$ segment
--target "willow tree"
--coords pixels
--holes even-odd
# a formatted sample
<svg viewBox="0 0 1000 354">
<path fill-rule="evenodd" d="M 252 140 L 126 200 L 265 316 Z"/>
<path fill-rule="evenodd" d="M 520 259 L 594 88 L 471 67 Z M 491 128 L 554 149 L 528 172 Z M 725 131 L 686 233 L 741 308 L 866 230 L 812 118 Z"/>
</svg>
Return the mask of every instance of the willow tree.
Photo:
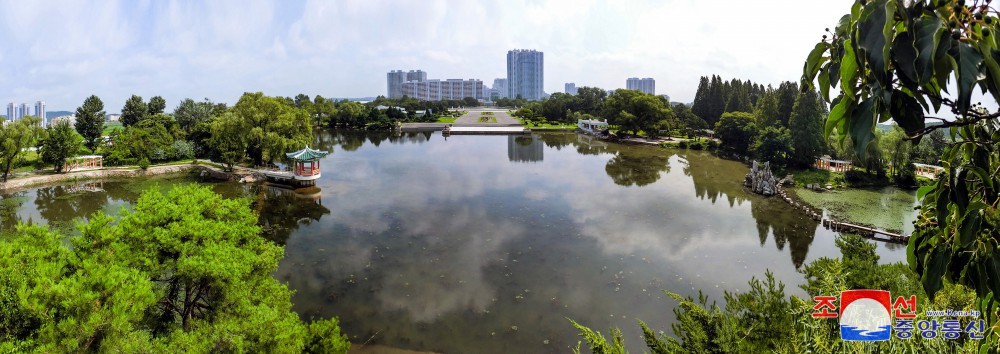
<svg viewBox="0 0 1000 354">
<path fill-rule="evenodd" d="M 230 110 L 236 118 L 240 119 L 248 130 L 241 132 L 248 137 L 247 155 L 257 165 L 271 162 L 278 158 L 282 158 L 286 152 L 301 148 L 312 141 L 311 119 L 306 111 L 295 107 L 293 102 L 290 106 L 282 99 L 266 96 L 261 93 L 245 93 L 240 99 Z"/>
<path fill-rule="evenodd" d="M 803 82 L 810 88 L 816 81 L 824 98 L 833 105 L 825 124 L 825 133 L 838 132 L 841 140 L 849 136 L 856 154 L 864 156 L 873 137 L 876 123 L 894 121 L 914 143 L 935 130 L 944 129 L 954 142 L 948 146 L 941 163 L 946 170 L 934 184 L 919 190 L 922 206 L 908 245 L 909 264 L 920 276 L 927 294 L 932 296 L 943 287 L 943 279 L 967 285 L 975 289 L 987 318 L 995 320 L 996 296 L 1000 296 L 1000 212 L 997 207 L 1000 202 L 1000 111 L 990 111 L 986 106 L 973 102 L 973 90 L 981 89 L 987 101 L 1000 102 L 1000 44 L 997 11 L 989 6 L 989 1 L 921 0 L 858 0 L 833 31 L 829 31 L 810 53 L 804 67 Z M 840 94 L 830 101 L 830 90 L 840 87 Z"/>
</svg>

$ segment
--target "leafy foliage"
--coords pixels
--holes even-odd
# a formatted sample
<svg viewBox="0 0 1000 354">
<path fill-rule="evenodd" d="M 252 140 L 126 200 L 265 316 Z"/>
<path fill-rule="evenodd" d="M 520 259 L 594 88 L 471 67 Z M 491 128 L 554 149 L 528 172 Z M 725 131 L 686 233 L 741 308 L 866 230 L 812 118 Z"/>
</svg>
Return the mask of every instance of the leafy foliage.
<svg viewBox="0 0 1000 354">
<path fill-rule="evenodd" d="M 68 237 L 38 226 L 22 225 L 14 239 L 0 241 L 0 299 L 0 348 L 45 352 L 260 352 L 291 352 L 344 353 L 349 345 L 337 326 L 336 319 L 315 321 L 307 327 L 291 309 L 290 290 L 270 275 L 283 255 L 282 247 L 260 238 L 255 216 L 243 200 L 225 200 L 207 188 L 191 185 L 174 188 L 165 195 L 151 189 L 140 197 L 133 212 L 124 211 L 118 222 L 100 212 L 90 217 L 88 223 L 79 225 L 81 235 Z"/>
<path fill-rule="evenodd" d="M 0 169 L 2 169 L 2 181 L 6 182 L 12 168 L 22 160 L 24 149 L 35 145 L 37 141 L 43 137 L 45 131 L 40 126 L 40 119 L 28 116 L 8 124 L 0 124 Z"/>
<path fill-rule="evenodd" d="M 153 115 L 162 114 L 166 106 L 166 102 L 163 97 L 159 96 L 152 96 L 147 106 L 148 111 L 148 115 L 152 116 Z"/>
<path fill-rule="evenodd" d="M 86 146 L 93 151 L 98 145 L 103 129 L 105 118 L 104 106 L 102 101 L 95 95 L 91 95 L 84 101 L 83 105 L 77 108 L 75 114 L 76 118 L 75 123 L 75 130 L 84 138 Z"/>
<path fill-rule="evenodd" d="M 750 146 L 754 141 L 757 131 L 753 115 L 749 113 L 740 112 L 734 113 L 725 113 L 715 125 L 715 132 L 721 143 L 721 147 L 738 152 L 748 152 Z"/>
<path fill-rule="evenodd" d="M 920 189 L 921 210 L 908 246 L 908 261 L 920 276 L 926 292 L 933 297 L 949 280 L 975 288 L 982 311 L 995 320 L 996 297 L 1000 292 L 1000 236 L 1000 212 L 997 208 L 1000 201 L 1000 134 L 999 112 L 990 112 L 984 107 L 972 103 L 973 90 L 978 87 L 994 102 L 1000 101 L 1000 41 L 997 37 L 1000 21 L 987 1 L 917 1 L 875 0 L 856 2 L 827 39 L 818 43 L 808 57 L 803 70 L 803 82 L 811 87 L 815 80 L 826 99 L 830 89 L 840 85 L 842 94 L 835 99 L 825 127 L 827 135 L 835 131 L 851 137 L 855 152 L 862 157 L 867 153 L 875 123 L 894 120 L 911 139 L 919 139 L 933 130 L 947 128 L 953 144 L 946 149 L 941 162 L 947 171 L 933 185 Z M 952 120 L 928 115 L 943 110 L 955 116 Z M 940 124 L 932 126 L 926 120 L 940 120 Z M 948 96 L 949 85 L 957 90 Z"/>
<path fill-rule="evenodd" d="M 44 163 L 53 165 L 55 172 L 61 173 L 66 164 L 66 159 L 75 156 L 81 147 L 82 139 L 76 133 L 68 121 L 60 121 L 54 125 L 46 128 L 47 137 L 43 141 L 40 154 L 41 158 Z"/>
<path fill-rule="evenodd" d="M 764 129 L 757 134 L 751 147 L 751 150 L 757 158 L 778 166 L 784 166 L 789 157 L 793 154 L 791 139 L 788 129 L 772 126 Z"/>
<path fill-rule="evenodd" d="M 122 113 L 120 119 L 123 126 L 127 127 L 137 123 L 149 115 L 147 106 L 142 97 L 137 95 L 132 95 L 126 102 L 122 109 Z"/>
</svg>

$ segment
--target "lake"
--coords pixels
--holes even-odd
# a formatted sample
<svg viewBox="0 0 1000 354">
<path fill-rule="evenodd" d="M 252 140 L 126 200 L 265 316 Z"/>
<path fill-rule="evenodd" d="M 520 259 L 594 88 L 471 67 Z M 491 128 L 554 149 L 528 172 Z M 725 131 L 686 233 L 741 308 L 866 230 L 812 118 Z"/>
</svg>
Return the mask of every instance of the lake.
<svg viewBox="0 0 1000 354">
<path fill-rule="evenodd" d="M 818 258 L 840 256 L 833 242 L 836 235 L 778 199 L 752 195 L 741 185 L 748 168 L 740 162 L 721 159 L 705 152 L 610 144 L 572 133 L 545 133 L 529 136 L 442 136 L 438 133 L 373 134 L 320 132 L 312 147 L 333 152 L 322 161 L 321 194 L 303 197 L 285 189 L 201 180 L 190 176 L 155 177 L 143 180 L 91 182 L 39 188 L 6 195 L 0 201 L 0 230 L 8 231 L 19 220 L 71 229 L 75 219 L 99 211 L 115 214 L 135 200 L 142 190 L 189 182 L 205 183 L 228 197 L 249 197 L 251 207 L 260 214 L 265 236 L 286 246 L 284 258 L 274 276 L 294 289 L 294 309 L 305 318 L 337 316 L 352 341 L 420 351 L 499 353 L 522 352 L 566 352 L 580 340 L 567 317 L 607 334 L 609 327 L 620 326 L 632 351 L 644 349 L 636 319 L 642 319 L 654 329 L 670 332 L 675 302 L 662 293 L 664 289 L 695 297 L 700 289 L 713 300 L 721 302 L 723 291 L 746 291 L 748 280 L 771 270 L 791 294 L 802 296 L 800 266 Z M 877 244 L 882 262 L 905 261 L 905 245 Z"/>
</svg>

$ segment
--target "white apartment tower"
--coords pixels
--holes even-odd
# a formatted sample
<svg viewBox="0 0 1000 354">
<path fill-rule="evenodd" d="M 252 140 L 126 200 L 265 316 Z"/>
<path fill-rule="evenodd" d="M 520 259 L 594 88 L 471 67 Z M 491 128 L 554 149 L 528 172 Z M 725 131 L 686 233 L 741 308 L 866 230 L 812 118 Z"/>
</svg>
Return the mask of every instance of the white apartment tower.
<svg viewBox="0 0 1000 354">
<path fill-rule="evenodd" d="M 41 121 L 41 125 L 42 127 L 46 127 L 46 106 L 44 102 L 39 100 L 35 104 L 35 114 Z"/>
<path fill-rule="evenodd" d="M 577 89 L 575 83 L 566 83 L 564 92 L 567 94 L 572 95 L 577 95 Z"/>
<path fill-rule="evenodd" d="M 532 50 L 525 50 L 520 49 L 507 52 L 507 73 L 508 97 L 513 98 L 520 97 L 526 100 L 542 100 L 544 93 L 543 82 L 544 74 L 544 65 L 543 52 Z"/>
<path fill-rule="evenodd" d="M 626 84 L 626 89 L 631 90 L 637 90 L 648 94 L 655 95 L 655 80 L 652 78 L 638 78 L 634 77 L 632 78 L 628 78 Z"/>
<path fill-rule="evenodd" d="M 14 103 L 9 103 L 7 106 L 6 120 L 11 121 L 15 120 L 15 115 L 16 117 Z"/>
</svg>

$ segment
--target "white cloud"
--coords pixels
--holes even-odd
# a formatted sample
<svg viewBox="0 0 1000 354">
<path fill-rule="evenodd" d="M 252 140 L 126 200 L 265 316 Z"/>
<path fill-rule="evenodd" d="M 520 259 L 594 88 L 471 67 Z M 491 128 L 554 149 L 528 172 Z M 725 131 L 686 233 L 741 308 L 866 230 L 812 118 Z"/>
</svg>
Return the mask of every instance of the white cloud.
<svg viewBox="0 0 1000 354">
<path fill-rule="evenodd" d="M 70 1 L 0 2 L 0 12 L 9 14 L 0 25 L 0 42 L 6 43 L 0 54 L 0 101 L 46 100 L 52 110 L 73 109 L 90 93 L 101 96 L 110 112 L 118 110 L 129 95 L 164 95 L 171 107 L 185 97 L 234 102 L 243 91 L 263 91 L 273 95 L 316 94 L 335 97 L 384 95 L 385 72 L 394 69 L 424 69 L 431 78 L 478 78 L 487 83 L 505 75 L 505 52 L 515 48 L 532 48 L 546 52 L 546 87 L 549 92 L 561 91 L 564 82 L 608 88 L 622 87 L 629 76 L 655 77 L 658 92 L 670 94 L 675 100 L 691 101 L 699 76 L 717 74 L 768 83 L 797 79 L 806 53 L 822 33 L 850 8 L 851 0 L 829 2 L 778 0 L 752 2 L 732 0 L 710 2 L 686 0 L 617 2 L 604 0 L 498 1 L 324 1 L 286 2 L 255 0 L 195 2 Z"/>
</svg>

